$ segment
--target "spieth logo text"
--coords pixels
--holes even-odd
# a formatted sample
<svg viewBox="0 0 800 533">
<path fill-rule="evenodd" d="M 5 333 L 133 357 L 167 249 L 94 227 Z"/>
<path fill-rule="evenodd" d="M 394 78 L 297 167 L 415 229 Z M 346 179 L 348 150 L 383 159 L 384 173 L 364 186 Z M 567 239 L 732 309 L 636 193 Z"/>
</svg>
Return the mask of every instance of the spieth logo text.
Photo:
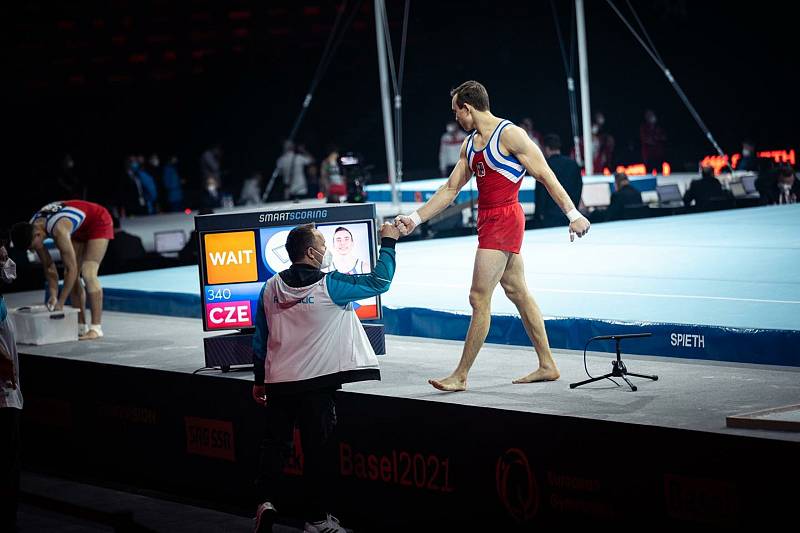
<svg viewBox="0 0 800 533">
<path fill-rule="evenodd" d="M 214 284 L 256 281 L 258 276 L 256 260 L 258 256 L 256 252 L 254 234 L 250 231 L 209 234 L 204 236 L 205 254 L 208 284 Z"/>
</svg>

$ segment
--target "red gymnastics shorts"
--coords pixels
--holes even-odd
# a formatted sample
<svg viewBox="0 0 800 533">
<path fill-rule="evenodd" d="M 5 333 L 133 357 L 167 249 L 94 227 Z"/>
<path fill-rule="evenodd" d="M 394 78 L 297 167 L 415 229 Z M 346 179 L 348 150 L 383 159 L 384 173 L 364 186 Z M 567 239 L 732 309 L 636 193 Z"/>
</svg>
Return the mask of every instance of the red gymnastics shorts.
<svg viewBox="0 0 800 533">
<path fill-rule="evenodd" d="M 86 218 L 77 230 L 72 234 L 72 238 L 77 241 L 87 241 L 95 239 L 105 239 L 112 240 L 114 236 L 113 221 L 110 214 L 106 209 L 99 205 L 86 202 L 87 205 L 81 205 L 80 208 L 86 211 Z"/>
<path fill-rule="evenodd" d="M 525 227 L 525 217 L 521 205 L 515 200 L 513 203 L 496 207 L 483 208 L 479 207 L 477 224 L 479 248 L 486 249 L 493 249 L 511 252 L 516 254 L 520 253 Z"/>
</svg>

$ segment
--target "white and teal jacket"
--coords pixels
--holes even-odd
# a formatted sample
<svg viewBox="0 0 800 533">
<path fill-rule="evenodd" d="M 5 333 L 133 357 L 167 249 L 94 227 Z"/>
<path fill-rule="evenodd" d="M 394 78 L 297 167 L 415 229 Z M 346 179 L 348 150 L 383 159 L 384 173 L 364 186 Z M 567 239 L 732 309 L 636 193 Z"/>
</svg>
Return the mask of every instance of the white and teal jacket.
<svg viewBox="0 0 800 533">
<path fill-rule="evenodd" d="M 331 387 L 340 387 L 342 383 L 380 379 L 378 360 L 353 307 L 353 302 L 384 293 L 389 289 L 395 270 L 395 239 L 383 238 L 378 260 L 371 273 L 348 275 L 337 272 L 324 273 L 310 265 L 296 264 L 267 281 L 261 291 L 256 315 L 253 348 L 255 383 L 264 383 L 268 394 L 285 394 Z"/>
</svg>

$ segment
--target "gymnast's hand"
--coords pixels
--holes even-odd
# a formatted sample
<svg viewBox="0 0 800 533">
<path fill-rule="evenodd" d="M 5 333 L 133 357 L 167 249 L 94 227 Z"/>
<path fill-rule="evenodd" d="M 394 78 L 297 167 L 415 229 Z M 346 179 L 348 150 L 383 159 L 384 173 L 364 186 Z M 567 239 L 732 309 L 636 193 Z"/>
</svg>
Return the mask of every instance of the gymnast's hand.
<svg viewBox="0 0 800 533">
<path fill-rule="evenodd" d="M 586 217 L 581 216 L 569 224 L 570 241 L 573 242 L 576 234 L 580 238 L 584 236 L 588 232 L 591 225 L 589 221 Z"/>
<path fill-rule="evenodd" d="M 58 311 L 63 309 L 63 304 L 59 304 L 57 296 L 50 296 L 46 304 L 47 309 L 52 312 L 53 311 Z"/>
<path fill-rule="evenodd" d="M 380 236 L 397 240 L 400 238 L 401 234 L 397 227 L 393 224 L 389 222 L 384 222 L 380 229 Z"/>
<path fill-rule="evenodd" d="M 398 215 L 395 219 L 394 223 L 396 227 L 399 231 L 400 235 L 405 236 L 409 235 L 415 229 L 416 225 L 414 221 L 410 216 L 402 215 Z"/>
</svg>

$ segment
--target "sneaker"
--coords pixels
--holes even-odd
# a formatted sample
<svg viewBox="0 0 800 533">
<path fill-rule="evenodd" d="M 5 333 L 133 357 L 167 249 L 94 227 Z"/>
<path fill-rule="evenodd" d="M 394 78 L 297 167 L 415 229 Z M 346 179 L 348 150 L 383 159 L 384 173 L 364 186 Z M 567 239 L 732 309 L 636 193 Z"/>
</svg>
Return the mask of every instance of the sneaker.
<svg viewBox="0 0 800 533">
<path fill-rule="evenodd" d="M 259 505 L 256 515 L 254 533 L 271 533 L 277 511 L 271 502 L 266 501 Z"/>
<path fill-rule="evenodd" d="M 315 522 L 306 522 L 304 528 L 304 533 L 345 533 L 348 531 L 339 524 L 339 520 L 330 514 L 327 514 L 326 519 Z"/>
</svg>

